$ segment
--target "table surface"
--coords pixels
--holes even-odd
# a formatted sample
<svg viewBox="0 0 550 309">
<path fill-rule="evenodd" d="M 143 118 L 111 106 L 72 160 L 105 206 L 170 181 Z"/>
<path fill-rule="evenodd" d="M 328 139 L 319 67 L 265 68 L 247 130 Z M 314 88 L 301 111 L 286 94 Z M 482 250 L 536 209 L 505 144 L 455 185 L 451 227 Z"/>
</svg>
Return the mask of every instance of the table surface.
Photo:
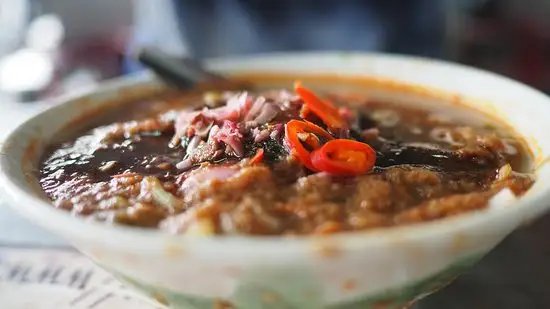
<svg viewBox="0 0 550 309">
<path fill-rule="evenodd" d="M 461 277 L 448 287 L 420 302 L 415 309 L 545 309 L 550 308 L 550 261 L 550 226 L 550 214 L 529 226 L 519 230 L 509 237 L 469 272 Z M 63 240 L 35 226 L 18 215 L 4 203 L 0 203 L 0 244 L 19 246 L 68 246 Z M 34 113 L 46 107 L 44 103 L 33 104 L 7 103 L 3 102 L 0 117 L 0 138 L 1 140 L 9 129 Z"/>
</svg>

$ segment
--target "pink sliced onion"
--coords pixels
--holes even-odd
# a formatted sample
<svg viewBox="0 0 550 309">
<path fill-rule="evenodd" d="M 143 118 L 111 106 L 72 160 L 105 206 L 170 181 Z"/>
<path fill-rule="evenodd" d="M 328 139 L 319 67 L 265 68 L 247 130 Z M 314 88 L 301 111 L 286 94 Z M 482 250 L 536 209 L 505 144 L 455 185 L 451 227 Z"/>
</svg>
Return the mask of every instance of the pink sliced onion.
<svg viewBox="0 0 550 309">
<path fill-rule="evenodd" d="M 227 106 L 231 108 L 239 111 L 243 114 L 245 114 L 250 109 L 252 102 L 252 100 L 248 98 L 248 94 L 247 92 L 243 92 L 231 98 L 227 101 Z"/>
<path fill-rule="evenodd" d="M 176 168 L 182 171 L 186 171 L 190 169 L 193 165 L 192 160 L 188 158 L 185 159 L 176 164 Z"/>
<path fill-rule="evenodd" d="M 244 118 L 245 121 L 250 121 L 254 119 L 259 112 L 260 112 L 266 101 L 264 97 L 258 97 L 254 103 L 253 104 L 246 116 Z"/>
<path fill-rule="evenodd" d="M 234 122 L 226 120 L 223 124 L 221 128 L 215 133 L 217 134 L 212 135 L 213 140 L 217 142 L 222 142 L 231 147 L 237 156 L 242 157 L 244 156 L 244 148 L 242 142 L 243 136 L 240 132 L 237 126 Z"/>
<path fill-rule="evenodd" d="M 241 141 L 231 140 L 229 144 L 227 144 L 231 149 L 237 157 L 244 157 L 244 148 Z"/>
<path fill-rule="evenodd" d="M 196 111 L 195 112 L 187 111 L 182 111 L 177 118 L 175 124 L 175 135 L 181 137 L 185 135 L 188 128 L 200 115 L 200 112 Z"/>
<path fill-rule="evenodd" d="M 186 154 L 189 155 L 200 145 L 201 139 L 199 136 L 194 136 L 189 142 L 189 143 L 186 150 Z"/>
<path fill-rule="evenodd" d="M 261 110 L 259 115 L 254 119 L 255 122 L 261 125 L 267 123 L 276 117 L 280 111 L 281 110 L 274 105 L 270 103 L 265 103 L 267 104 L 264 104 Z"/>
<path fill-rule="evenodd" d="M 228 106 L 223 106 L 221 107 L 209 110 L 205 110 L 203 111 L 208 117 L 212 117 L 218 121 L 223 121 L 227 120 L 236 121 L 239 119 L 239 111 L 232 108 Z"/>
<path fill-rule="evenodd" d="M 205 120 L 197 123 L 197 124 L 195 127 L 195 134 L 198 136 L 202 137 L 206 137 L 209 133 L 211 129 L 214 124 L 214 121 L 210 120 Z"/>
<path fill-rule="evenodd" d="M 221 128 L 217 125 L 213 125 L 213 126 L 210 131 L 208 136 L 208 140 L 212 140 L 215 135 L 217 134 L 220 129 Z"/>
<path fill-rule="evenodd" d="M 272 139 L 276 139 L 280 136 L 284 129 L 284 126 L 281 124 L 275 124 L 273 127 L 272 132 L 271 130 L 270 136 Z"/>
<path fill-rule="evenodd" d="M 248 92 L 244 92 L 235 96 L 234 96 L 228 100 L 226 105 L 218 108 L 212 109 L 204 109 L 203 113 L 209 117 L 211 117 L 219 121 L 223 121 L 227 120 L 234 121 L 238 121 L 241 117 L 241 115 L 245 115 L 248 111 L 252 104 L 252 100 L 248 96 Z"/>
<path fill-rule="evenodd" d="M 254 137 L 258 135 L 261 131 L 260 129 L 256 127 L 257 128 L 252 129 L 251 132 L 252 136 Z"/>
<path fill-rule="evenodd" d="M 269 130 L 263 130 L 254 135 L 254 142 L 258 143 L 266 140 L 270 137 L 270 133 Z"/>
</svg>

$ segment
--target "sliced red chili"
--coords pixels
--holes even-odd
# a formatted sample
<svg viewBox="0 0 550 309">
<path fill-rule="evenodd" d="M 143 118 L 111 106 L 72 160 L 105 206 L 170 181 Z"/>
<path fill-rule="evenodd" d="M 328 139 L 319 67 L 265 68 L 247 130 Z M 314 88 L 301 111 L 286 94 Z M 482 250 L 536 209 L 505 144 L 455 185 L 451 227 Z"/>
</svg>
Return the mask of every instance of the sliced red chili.
<svg viewBox="0 0 550 309">
<path fill-rule="evenodd" d="M 300 112 L 299 116 L 303 119 L 306 119 L 311 111 L 310 110 L 306 104 L 305 104 L 301 106 Z"/>
<path fill-rule="evenodd" d="M 337 108 L 331 103 L 329 101 L 323 100 L 318 97 L 311 91 L 306 88 L 302 87 L 300 81 L 296 81 L 294 86 L 296 92 L 301 98 L 304 102 L 305 108 L 302 109 L 301 114 L 306 115 L 310 111 L 317 115 L 329 128 L 336 129 L 340 129 L 345 127 L 346 123 L 339 113 Z"/>
<path fill-rule="evenodd" d="M 304 147 L 303 143 L 313 149 L 318 149 L 321 145 L 319 139 L 316 135 L 320 136 L 327 140 L 332 140 L 333 138 L 329 133 L 320 127 L 310 122 L 297 120 L 290 120 L 285 127 L 285 138 L 287 143 L 290 148 L 292 153 L 304 166 L 313 171 L 317 171 L 311 163 L 310 155 L 310 151 Z"/>
<path fill-rule="evenodd" d="M 312 152 L 310 158 L 312 166 L 318 171 L 323 171 L 331 174 L 343 176 L 354 176 L 364 174 L 370 171 L 374 166 L 376 159 L 376 152 L 367 144 L 352 140 L 344 139 L 336 139 L 328 142 L 320 148 Z"/>
<path fill-rule="evenodd" d="M 254 156 L 251 158 L 250 163 L 251 164 L 258 164 L 262 162 L 264 158 L 264 150 L 263 148 L 259 148 Z"/>
</svg>

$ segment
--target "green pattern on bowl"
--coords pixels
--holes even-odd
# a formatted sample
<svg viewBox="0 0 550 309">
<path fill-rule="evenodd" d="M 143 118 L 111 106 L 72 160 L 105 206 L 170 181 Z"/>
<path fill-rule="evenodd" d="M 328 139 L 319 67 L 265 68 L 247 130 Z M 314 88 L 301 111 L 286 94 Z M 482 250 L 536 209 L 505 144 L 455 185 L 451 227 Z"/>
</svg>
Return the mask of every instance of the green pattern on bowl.
<svg viewBox="0 0 550 309">
<path fill-rule="evenodd" d="M 303 285 L 303 278 L 299 280 L 298 287 L 295 282 L 288 279 L 282 287 L 278 281 L 273 283 L 276 287 L 272 288 L 252 282 L 246 282 L 239 286 L 230 300 L 223 300 L 183 294 L 164 288 L 157 287 L 143 283 L 109 269 L 121 282 L 131 286 L 171 308 L 184 309 L 272 309 L 280 308 L 291 309 L 317 309 L 322 308 L 320 291 L 316 291 L 311 295 L 304 296 L 297 293 Z M 398 309 L 405 308 L 414 301 L 420 299 L 452 282 L 456 277 L 474 264 L 480 259 L 482 255 L 474 255 L 460 260 L 438 273 L 398 289 L 392 289 L 375 295 L 371 295 L 346 303 L 334 305 L 324 308 L 331 309 Z M 295 291 L 290 293 L 287 291 Z"/>
</svg>

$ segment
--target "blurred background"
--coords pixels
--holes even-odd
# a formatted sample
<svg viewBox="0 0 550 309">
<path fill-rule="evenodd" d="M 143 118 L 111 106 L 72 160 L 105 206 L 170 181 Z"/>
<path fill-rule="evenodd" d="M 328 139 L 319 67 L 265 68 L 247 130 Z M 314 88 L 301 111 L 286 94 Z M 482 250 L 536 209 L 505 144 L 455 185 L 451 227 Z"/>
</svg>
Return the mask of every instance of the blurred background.
<svg viewBox="0 0 550 309">
<path fill-rule="evenodd" d="M 550 1 L 542 0 L 341 0 L 268 1 L 256 0 L 93 0 L 0 0 L 0 99 L 21 102 L 34 102 L 82 87 L 93 85 L 102 80 L 142 70 L 129 56 L 138 46 L 155 44 L 173 55 L 189 55 L 200 58 L 285 50 L 326 50 L 383 51 L 432 57 L 461 62 L 511 76 L 550 93 L 550 63 L 547 56 L 550 49 Z"/>
</svg>

